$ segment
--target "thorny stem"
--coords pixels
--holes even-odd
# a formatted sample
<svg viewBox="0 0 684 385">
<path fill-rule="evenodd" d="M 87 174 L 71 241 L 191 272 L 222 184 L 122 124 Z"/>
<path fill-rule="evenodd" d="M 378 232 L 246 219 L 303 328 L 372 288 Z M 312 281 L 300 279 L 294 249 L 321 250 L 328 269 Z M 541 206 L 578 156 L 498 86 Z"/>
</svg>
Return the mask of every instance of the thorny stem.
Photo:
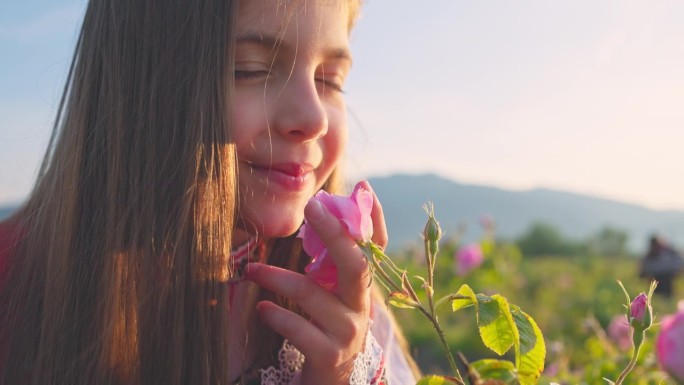
<svg viewBox="0 0 684 385">
<path fill-rule="evenodd" d="M 642 331 L 642 336 L 640 341 L 635 345 L 633 353 L 629 363 L 628 364 L 619 376 L 614 385 L 621 385 L 626 378 L 629 373 L 633 370 L 636 364 L 638 356 L 641 347 L 646 333 Z"/>
<path fill-rule="evenodd" d="M 452 353 L 449 348 L 444 332 L 441 327 L 436 316 L 433 295 L 428 293 L 429 306 L 429 310 L 419 301 L 417 301 L 417 308 L 432 324 L 440 339 L 443 348 L 446 353 L 449 364 L 456 379 L 460 385 L 466 385 L 459 371 Z M 402 291 L 401 285 L 398 285 L 382 267 L 378 259 L 388 261 L 387 266 L 397 275 L 395 270 L 399 270 L 387 255 L 379 248 L 371 243 L 370 248 L 372 256 L 370 259 L 373 267 L 373 273 L 376 274 L 386 287 L 391 287 L 391 290 Z M 432 270 L 429 266 L 429 272 L 428 276 L 430 279 L 429 284 L 432 285 Z M 412 287 L 409 289 L 415 293 Z"/>
<path fill-rule="evenodd" d="M 440 339 L 443 348 L 447 355 L 447 358 L 452 371 L 460 385 L 466 385 L 459 371 L 454 358 L 451 352 L 445 336 L 444 332 L 441 327 L 436 316 L 432 314 L 425 309 L 422 305 L 418 308 L 424 316 L 431 322 Z"/>
</svg>

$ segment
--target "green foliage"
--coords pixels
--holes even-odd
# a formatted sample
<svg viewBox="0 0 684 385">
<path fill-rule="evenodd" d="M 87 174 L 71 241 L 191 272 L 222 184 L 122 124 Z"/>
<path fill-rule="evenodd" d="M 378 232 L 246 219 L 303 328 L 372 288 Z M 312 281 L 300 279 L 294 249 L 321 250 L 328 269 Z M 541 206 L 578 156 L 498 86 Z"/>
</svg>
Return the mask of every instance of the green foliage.
<svg viewBox="0 0 684 385">
<path fill-rule="evenodd" d="M 608 226 L 603 228 L 583 241 L 566 239 L 554 225 L 542 222 L 535 222 L 528 229 L 516 242 L 523 254 L 530 257 L 547 256 L 579 256 L 583 255 L 606 256 L 625 256 L 629 254 L 627 246 L 629 241 L 627 231 Z"/>
<path fill-rule="evenodd" d="M 443 376 L 430 375 L 432 376 L 423 377 L 415 384 L 418 385 L 453 385 L 458 383 Z"/>
<path fill-rule="evenodd" d="M 490 296 L 482 294 L 475 294 L 468 285 L 462 285 L 452 302 L 452 310 L 457 311 L 471 306 L 475 308 L 478 327 L 484 345 L 499 355 L 503 355 L 513 346 L 515 351 L 515 367 L 516 377 L 521 384 L 536 384 L 544 366 L 544 359 L 546 351 L 542 334 L 533 319 L 523 312 L 518 306 L 510 305 L 505 298 L 497 294 Z M 497 360 L 485 360 L 487 369 L 492 366 Z M 480 375 L 484 375 L 471 365 L 470 370 L 476 370 Z M 501 370 L 502 366 L 497 365 L 497 371 Z"/>
<path fill-rule="evenodd" d="M 511 362 L 507 361 L 490 359 L 484 359 L 471 363 L 469 366 L 469 376 L 476 379 L 485 378 L 495 380 L 503 384 L 517 385 L 520 383 L 516 374 L 515 366 Z"/>
<path fill-rule="evenodd" d="M 534 321 L 543 332 L 547 350 L 545 371 L 539 379 L 538 384 L 607 385 L 603 377 L 615 380 L 629 361 L 630 351 L 623 351 L 607 334 L 607 326 L 615 315 L 624 313 L 625 295 L 615 281 L 620 280 L 633 292 L 646 291 L 648 283 L 638 277 L 638 263 L 631 258 L 621 257 L 589 257 L 585 255 L 561 258 L 555 257 L 526 258 L 515 245 L 501 242 L 494 242 L 490 239 L 483 264 L 464 279 L 454 275 L 453 256 L 459 245 L 453 240 L 440 244 L 441 256 L 436 261 L 434 288 L 437 293 L 456 293 L 471 300 L 458 302 L 457 313 L 439 316 L 452 351 L 460 352 L 471 361 L 470 367 L 481 360 L 500 358 L 484 346 L 478 333 L 473 333 L 479 322 L 468 310 L 476 311 L 477 297 L 473 300 L 470 293 L 480 292 L 491 297 L 495 293 L 501 293 L 534 317 Z M 684 282 L 680 282 L 672 299 L 653 296 L 653 308 L 656 319 L 641 349 L 636 368 L 623 384 L 638 385 L 674 385 L 658 367 L 654 357 L 654 338 L 661 316 L 676 311 L 677 298 L 684 298 Z M 448 367 L 430 325 L 425 323 L 415 311 L 396 311 L 396 315 L 408 339 L 418 363 L 425 372 L 448 373 Z M 407 266 L 409 277 L 425 269 L 423 256 L 413 257 L 407 250 L 402 266 Z M 527 330 L 520 325 L 514 306 L 510 306 L 520 335 L 521 353 L 525 352 Z M 514 353 L 510 351 L 503 356 L 513 361 Z M 460 290 L 466 282 L 469 290 Z"/>
<path fill-rule="evenodd" d="M 585 245 L 565 239 L 555 226 L 547 223 L 539 222 L 535 222 L 530 227 L 518 240 L 517 243 L 524 255 L 529 256 L 542 256 L 547 255 L 568 256 L 581 254 L 585 252 Z"/>
<path fill-rule="evenodd" d="M 434 208 L 430 204 L 426 208 L 428 222 L 423 232 L 425 248 L 425 258 L 420 259 L 427 265 L 415 269 L 411 275 L 420 282 L 423 289 L 420 295 L 409 278 L 408 270 L 400 266 L 373 242 L 359 241 L 358 246 L 368 260 L 372 274 L 389 293 L 387 303 L 399 308 L 415 310 L 433 328 L 447 359 L 453 379 L 459 385 L 466 384 L 458 367 L 438 315 L 437 310 L 450 300 L 454 312 L 473 305 L 480 337 L 485 346 L 501 356 L 514 347 L 515 366 L 506 364 L 496 365 L 489 361 L 482 361 L 480 365 L 482 372 L 478 372 L 476 367 L 468 367 L 472 385 L 479 385 L 494 382 L 501 383 L 502 372 L 509 368 L 509 377 L 515 379 L 519 385 L 535 385 L 542 371 L 544 366 L 545 347 L 543 336 L 533 320 L 517 306 L 509 304 L 508 300 L 499 294 L 488 295 L 474 292 L 468 285 L 462 285 L 457 292 L 435 300 L 435 274 L 439 253 L 439 243 L 442 233 L 434 214 Z M 488 255 L 507 258 L 520 255 L 507 248 L 498 248 L 493 237 L 493 226 L 487 226 L 487 236 L 480 247 L 473 249 Z M 418 383 L 431 383 L 435 381 L 442 383 L 448 378 L 435 376 L 423 379 Z M 479 266 L 482 261 L 482 254 L 472 260 Z M 486 377 L 489 373 L 498 377 L 494 378 Z"/>
<path fill-rule="evenodd" d="M 590 253 L 594 255 L 609 256 L 624 256 L 628 254 L 627 245 L 629 238 L 627 232 L 619 229 L 607 226 L 602 229 L 587 240 L 587 248 Z"/>
<path fill-rule="evenodd" d="M 511 313 L 519 333 L 519 338 L 520 344 L 518 348 L 520 350 L 516 354 L 516 366 L 521 384 L 527 384 L 536 383 L 543 371 L 546 353 L 546 348 L 542 333 L 532 317 L 525 313 L 518 306 L 512 306 Z"/>
</svg>

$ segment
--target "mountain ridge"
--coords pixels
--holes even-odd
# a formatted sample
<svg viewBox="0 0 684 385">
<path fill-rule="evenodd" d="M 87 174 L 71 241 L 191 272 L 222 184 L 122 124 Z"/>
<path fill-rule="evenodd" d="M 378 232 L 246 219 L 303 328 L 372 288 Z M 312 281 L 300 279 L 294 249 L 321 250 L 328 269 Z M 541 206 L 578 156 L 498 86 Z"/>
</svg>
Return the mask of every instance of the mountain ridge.
<svg viewBox="0 0 684 385">
<path fill-rule="evenodd" d="M 583 239 L 608 226 L 626 231 L 630 238 L 630 249 L 634 251 L 643 249 L 647 237 L 654 233 L 661 234 L 675 243 L 684 243 L 684 211 L 672 210 L 656 210 L 635 204 L 573 192 L 555 190 L 541 187 L 523 191 L 509 190 L 497 187 L 462 183 L 434 174 L 395 174 L 387 176 L 368 178 L 382 204 L 390 236 L 390 248 L 421 241 L 419 234 L 426 216 L 421 206 L 429 201 L 434 202 L 436 214 L 447 234 L 456 232 L 459 226 L 466 224 L 465 240 L 472 240 L 481 235 L 477 223 L 483 215 L 491 216 L 497 224 L 497 235 L 510 239 L 520 237 L 533 222 L 544 222 L 556 226 L 563 235 L 573 239 Z"/>
<path fill-rule="evenodd" d="M 478 223 L 482 216 L 492 216 L 497 226 L 497 236 L 508 239 L 514 239 L 520 236 L 535 222 L 544 222 L 553 225 L 567 238 L 581 240 L 608 226 L 626 231 L 630 239 L 629 247 L 632 252 L 641 252 L 645 247 L 647 238 L 654 233 L 662 235 L 676 246 L 684 245 L 684 210 L 658 210 L 635 204 L 584 194 L 541 187 L 527 190 L 510 190 L 493 186 L 461 183 L 435 174 L 398 174 L 370 177 L 369 181 L 382 203 L 390 238 L 389 249 L 419 244 L 421 240 L 420 234 L 425 223 L 426 216 L 423 206 L 428 202 L 432 202 L 446 237 L 454 236 L 465 223 L 464 241 L 472 241 L 483 235 Z M 0 206 L 0 220 L 10 215 L 18 206 Z"/>
</svg>

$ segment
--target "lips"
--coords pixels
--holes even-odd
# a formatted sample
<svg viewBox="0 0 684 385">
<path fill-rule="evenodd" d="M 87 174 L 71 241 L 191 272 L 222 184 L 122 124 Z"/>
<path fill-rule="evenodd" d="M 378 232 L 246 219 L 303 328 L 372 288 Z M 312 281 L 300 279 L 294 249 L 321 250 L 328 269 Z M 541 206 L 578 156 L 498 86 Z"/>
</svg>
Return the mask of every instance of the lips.
<svg viewBox="0 0 684 385">
<path fill-rule="evenodd" d="M 257 163 L 245 162 L 252 172 L 261 176 L 269 182 L 273 182 L 286 190 L 297 191 L 304 189 L 312 178 L 314 167 L 308 163 L 286 162 L 267 165 Z"/>
<path fill-rule="evenodd" d="M 306 163 L 282 163 L 280 164 L 273 164 L 270 168 L 273 170 L 278 171 L 293 177 L 300 177 L 312 172 L 314 168 L 310 164 Z"/>
</svg>

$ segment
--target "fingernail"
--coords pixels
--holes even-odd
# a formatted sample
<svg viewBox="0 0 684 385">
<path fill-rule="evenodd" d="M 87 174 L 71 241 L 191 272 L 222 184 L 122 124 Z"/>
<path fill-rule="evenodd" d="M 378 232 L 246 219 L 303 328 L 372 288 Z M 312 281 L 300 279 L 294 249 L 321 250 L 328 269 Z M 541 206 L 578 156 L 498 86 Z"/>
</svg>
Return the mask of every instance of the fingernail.
<svg viewBox="0 0 684 385">
<path fill-rule="evenodd" d="M 260 264 L 258 263 L 250 263 L 246 265 L 243 271 L 246 276 L 252 276 L 256 274 L 260 267 Z"/>
<path fill-rule="evenodd" d="M 314 200 L 309 203 L 307 214 L 307 220 L 316 222 L 322 220 L 325 214 L 325 210 L 319 201 Z"/>
</svg>

